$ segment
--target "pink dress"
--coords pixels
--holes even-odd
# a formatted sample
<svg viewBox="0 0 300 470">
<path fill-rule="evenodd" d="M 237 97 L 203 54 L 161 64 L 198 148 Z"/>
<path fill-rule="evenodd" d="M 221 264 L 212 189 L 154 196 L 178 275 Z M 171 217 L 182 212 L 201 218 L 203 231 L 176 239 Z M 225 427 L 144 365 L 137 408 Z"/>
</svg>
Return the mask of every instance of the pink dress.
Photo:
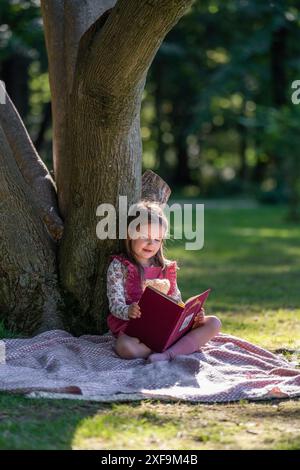
<svg viewBox="0 0 300 470">
<path fill-rule="evenodd" d="M 142 289 L 140 282 L 138 268 L 122 255 L 113 255 L 109 258 L 112 260 L 109 266 L 107 277 L 108 295 L 110 307 L 110 311 L 107 320 L 108 326 L 110 330 L 116 337 L 124 333 L 129 319 L 127 314 L 129 305 L 134 302 L 138 302 L 142 294 Z M 177 285 L 177 269 L 179 269 L 176 261 L 171 261 L 167 266 L 164 273 L 161 267 L 157 266 L 150 266 L 144 268 L 145 279 L 160 279 L 167 278 L 170 282 L 170 287 L 167 295 L 169 295 L 179 302 L 182 301 L 181 294 Z M 122 270 L 120 270 L 120 262 L 122 266 Z"/>
</svg>

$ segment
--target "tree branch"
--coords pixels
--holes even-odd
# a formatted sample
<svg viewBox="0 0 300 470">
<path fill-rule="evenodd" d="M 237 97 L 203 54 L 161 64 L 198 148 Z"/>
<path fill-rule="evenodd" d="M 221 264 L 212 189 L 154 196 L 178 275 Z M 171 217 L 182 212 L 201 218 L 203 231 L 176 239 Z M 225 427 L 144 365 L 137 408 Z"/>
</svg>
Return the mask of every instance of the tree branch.
<svg viewBox="0 0 300 470">
<path fill-rule="evenodd" d="M 68 107 L 69 97 L 72 89 L 75 76 L 79 42 L 82 37 L 94 22 L 116 4 L 116 0 L 41 0 L 41 4 L 48 58 L 53 121 L 53 163 L 58 195 L 60 212 L 64 218 L 67 216 L 69 204 L 69 188 L 70 184 L 69 171 L 71 164 L 66 145 L 67 133 L 67 123 L 69 115 Z"/>
<path fill-rule="evenodd" d="M 5 93 L 5 104 L 0 104 L 0 125 L 22 176 L 27 184 L 38 212 L 41 218 L 46 225 L 49 233 L 54 240 L 60 239 L 63 232 L 63 223 L 58 213 L 55 184 L 46 166 L 40 158 L 36 151 L 23 123 L 16 109 L 7 93 Z M 1 86 L 4 94 L 4 87 L 0 82 L 0 88 Z"/>
<path fill-rule="evenodd" d="M 93 97 L 102 94 L 113 96 L 129 95 L 144 78 L 158 49 L 166 35 L 192 4 L 194 0 L 119 0 L 103 27 L 95 36 L 80 74 L 80 78 L 83 82 L 82 90 Z"/>
<path fill-rule="evenodd" d="M 1 122 L 0 129 L 0 258 L 0 320 L 12 331 L 20 331 L 24 334 L 34 334 L 39 327 L 45 330 L 63 327 L 61 316 L 62 301 L 57 282 L 56 253 L 56 247 L 42 220 L 41 213 L 42 209 L 38 209 L 38 196 L 31 186 L 35 184 L 35 179 L 31 180 L 32 174 L 27 166 L 28 161 L 24 162 L 20 156 L 16 159 L 11 143 L 12 133 L 5 133 Z M 32 155 L 23 136 L 16 134 L 15 138 L 17 142 L 15 149 L 20 150 L 19 144 L 24 144 L 25 155 L 29 157 L 30 164 Z M 47 185 L 51 181 L 43 179 L 43 167 L 33 160 L 34 175 Z M 0 104 L 1 111 L 6 105 Z M 17 124 L 15 129 L 20 130 Z"/>
</svg>

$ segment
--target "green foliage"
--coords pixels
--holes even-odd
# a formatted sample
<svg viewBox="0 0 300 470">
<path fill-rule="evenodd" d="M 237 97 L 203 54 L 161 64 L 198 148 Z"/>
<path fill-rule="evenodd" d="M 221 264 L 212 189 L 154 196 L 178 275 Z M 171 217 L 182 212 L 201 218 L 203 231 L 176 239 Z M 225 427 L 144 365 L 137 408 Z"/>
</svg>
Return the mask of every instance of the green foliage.
<svg viewBox="0 0 300 470">
<path fill-rule="evenodd" d="M 196 0 L 188 12 L 170 32 L 159 50 L 149 71 L 142 108 L 143 167 L 155 170 L 180 192 L 186 187 L 197 187 L 199 196 L 221 198 L 229 196 L 252 195 L 265 202 L 290 204 L 289 216 L 297 219 L 299 212 L 299 171 L 296 150 L 298 146 L 297 123 L 300 105 L 293 105 L 291 101 L 291 83 L 300 78 L 300 2 L 279 0 L 275 2 L 256 0 L 246 1 Z M 50 96 L 46 55 L 39 0 L 2 0 L 0 7 L 0 76 L 8 74 L 13 59 L 26 61 L 23 71 L 29 96 L 23 117 L 33 139 L 38 135 Z M 50 120 L 43 142 L 42 153 L 50 166 L 52 133 Z M 16 102 L 20 98 L 12 86 L 12 97 Z"/>
<path fill-rule="evenodd" d="M 25 123 L 33 141 L 37 138 L 44 116 L 47 103 L 51 100 L 49 87 L 48 70 L 48 64 L 45 44 L 44 33 L 39 0 L 1 0 L 0 7 L 0 79 L 4 80 L 8 92 Z M 50 167 L 51 141 L 51 130 L 46 136 L 41 154 L 43 158 L 48 158 L 47 163 Z"/>
<path fill-rule="evenodd" d="M 267 140 L 266 145 L 269 145 L 270 150 L 273 154 L 277 150 L 282 160 L 280 167 L 282 170 L 281 178 L 285 184 L 285 188 L 290 205 L 290 211 L 289 215 L 291 219 L 300 220 L 300 161 L 299 156 L 300 138 L 299 131 L 300 109 L 297 105 L 284 107 L 279 110 L 275 109 L 269 115 L 269 120 L 267 124 L 266 133 Z"/>
<path fill-rule="evenodd" d="M 300 21 L 299 6 L 297 2 L 263 2 L 256 0 L 249 2 L 239 2 L 232 0 L 227 2 L 211 1 L 195 1 L 193 8 L 168 35 L 151 68 L 144 102 L 146 107 L 151 101 L 155 116 L 148 127 L 146 118 L 143 125 L 149 129 L 145 143 L 146 154 L 151 153 L 152 159 L 145 158 L 144 164 L 158 170 L 172 182 L 179 185 L 193 184 L 199 187 L 201 195 L 219 197 L 244 193 L 256 195 L 263 201 L 283 202 L 291 200 L 284 188 L 288 183 L 281 165 L 283 159 L 290 168 L 296 167 L 292 155 L 284 145 L 280 145 L 280 154 L 274 158 L 274 149 L 279 152 L 273 135 L 273 145 L 270 146 L 269 126 L 274 112 L 282 113 L 288 127 L 286 112 L 279 103 L 279 97 L 292 116 L 296 113 L 290 99 L 291 82 L 300 77 L 300 36 L 299 27 Z M 188 156 L 188 165 L 191 181 L 187 182 L 182 178 L 172 180 L 179 157 L 178 145 L 185 145 Z M 261 121 L 262 108 L 264 113 L 266 130 Z M 157 140 L 160 134 L 163 144 L 158 146 Z M 280 60 L 279 66 L 275 58 L 277 54 Z M 295 132 L 289 127 L 289 135 Z M 297 130 L 292 140 L 297 139 Z M 283 47 L 284 57 L 280 56 Z M 171 133 L 173 138 L 167 136 Z"/>
<path fill-rule="evenodd" d="M 0 32 L 0 62 L 5 60 L 16 54 L 24 56 L 30 59 L 41 59 L 45 67 L 47 63 L 44 51 L 43 27 L 40 12 L 40 2 L 36 0 L 1 0 L 0 9 L 0 21 L 1 25 Z"/>
</svg>

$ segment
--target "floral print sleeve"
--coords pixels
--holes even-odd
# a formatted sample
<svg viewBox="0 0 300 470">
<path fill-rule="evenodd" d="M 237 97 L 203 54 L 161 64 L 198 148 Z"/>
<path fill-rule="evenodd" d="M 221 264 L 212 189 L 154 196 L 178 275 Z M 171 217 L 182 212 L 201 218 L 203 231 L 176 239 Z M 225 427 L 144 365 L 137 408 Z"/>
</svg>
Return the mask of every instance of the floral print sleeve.
<svg viewBox="0 0 300 470">
<path fill-rule="evenodd" d="M 179 289 L 177 284 L 177 280 L 176 283 L 174 294 L 173 293 L 172 298 L 178 302 L 183 302 L 180 290 Z"/>
<path fill-rule="evenodd" d="M 125 291 L 125 285 L 126 267 L 117 259 L 113 259 L 108 268 L 107 273 L 107 294 L 109 303 L 109 307 L 110 313 L 119 318 L 123 320 L 129 320 L 128 311 L 129 305 L 126 304 Z"/>
</svg>

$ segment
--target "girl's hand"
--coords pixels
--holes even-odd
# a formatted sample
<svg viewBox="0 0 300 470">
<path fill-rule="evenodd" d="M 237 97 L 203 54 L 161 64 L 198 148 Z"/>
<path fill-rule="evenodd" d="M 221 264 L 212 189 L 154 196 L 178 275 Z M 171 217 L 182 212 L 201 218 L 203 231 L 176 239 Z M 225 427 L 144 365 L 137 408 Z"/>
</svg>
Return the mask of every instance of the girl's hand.
<svg viewBox="0 0 300 470">
<path fill-rule="evenodd" d="M 205 312 L 204 308 L 201 308 L 200 312 L 196 315 L 192 328 L 193 329 L 197 327 L 202 325 L 204 321 L 205 313 Z"/>
<path fill-rule="evenodd" d="M 132 319 L 140 318 L 141 314 L 140 308 L 137 302 L 130 304 L 128 311 L 128 316 L 131 320 Z"/>
</svg>

